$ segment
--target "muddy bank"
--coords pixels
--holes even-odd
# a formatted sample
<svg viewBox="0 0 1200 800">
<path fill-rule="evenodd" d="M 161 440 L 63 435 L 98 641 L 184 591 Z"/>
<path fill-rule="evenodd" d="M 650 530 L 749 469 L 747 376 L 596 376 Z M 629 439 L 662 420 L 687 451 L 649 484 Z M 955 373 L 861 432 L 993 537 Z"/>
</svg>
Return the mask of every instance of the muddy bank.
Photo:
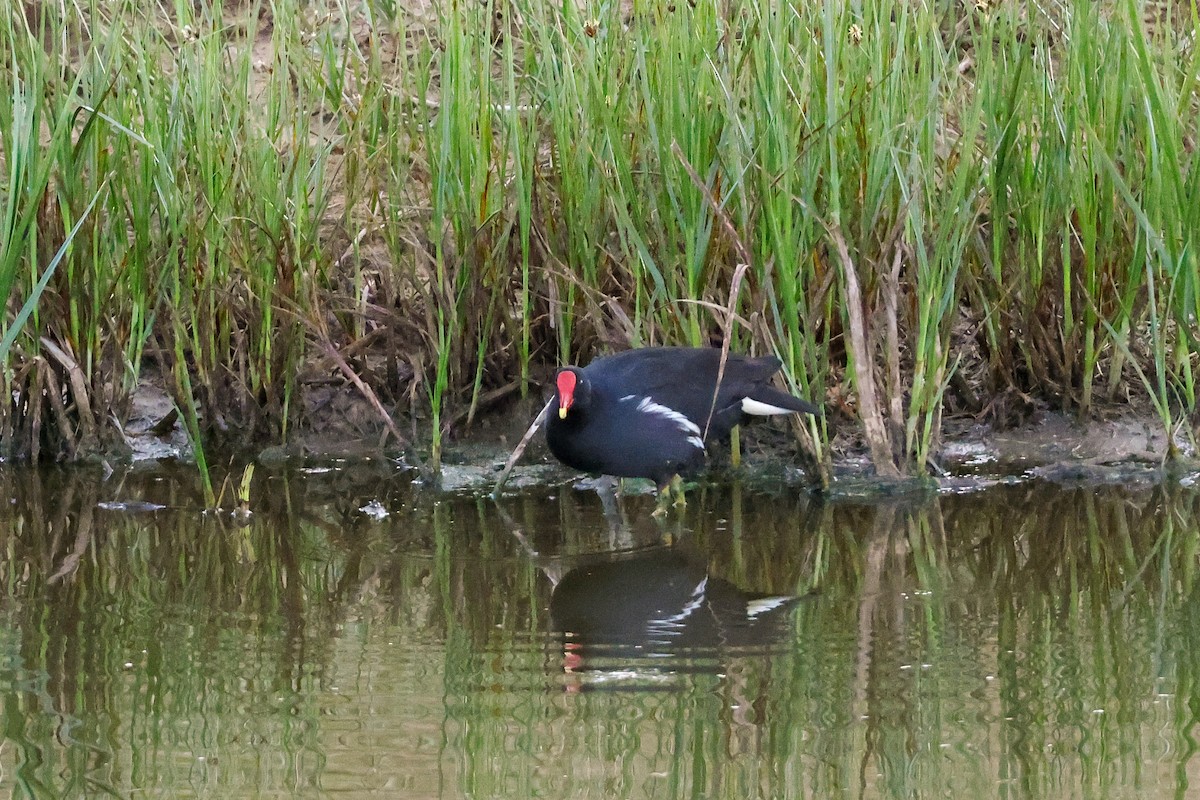
<svg viewBox="0 0 1200 800">
<path fill-rule="evenodd" d="M 1000 481 L 1040 479 L 1069 484 L 1152 483 L 1175 479 L 1187 485 L 1200 479 L 1200 465 L 1187 441 L 1180 436 L 1175 443 L 1184 459 L 1168 466 L 1165 459 L 1169 444 L 1157 416 L 1128 407 L 1110 407 L 1101 418 L 1082 423 L 1060 412 L 1042 411 L 1024 425 L 1002 429 L 966 418 L 948 419 L 943 432 L 944 446 L 931 478 L 883 482 L 876 478 L 856 422 L 844 416 L 832 415 L 831 467 L 834 480 L 830 494 L 855 496 L 915 491 L 968 491 Z M 399 447 L 374 410 L 348 387 L 306 398 L 308 418 L 325 420 L 295 433 L 286 445 L 247 449 L 233 456 L 239 461 L 253 460 L 268 468 L 324 463 L 333 460 L 389 459 L 402 471 L 411 471 L 421 484 L 447 492 L 490 493 L 505 462 L 540 407 L 540 395 L 512 399 L 453 429 L 445 445 L 441 476 L 436 479 L 422 471 L 429 453 L 415 434 L 428 423 L 418 418 L 399 417 L 396 426 L 414 435 Z M 708 480 L 738 479 L 767 488 L 807 490 L 798 447 L 784 424 L 758 421 L 742 430 L 742 467 L 732 470 L 727 447 L 712 448 Z M 172 401 L 160 385 L 147 381 L 135 396 L 125 430 L 132 461 L 144 467 L 156 461 L 190 462 L 191 450 L 181 424 L 163 425 L 172 418 Z M 589 490 L 594 486 L 583 476 L 556 463 L 538 432 L 505 485 L 506 493 L 544 486 L 575 485 Z M 632 482 L 625 491 L 650 491 L 649 483 Z"/>
</svg>

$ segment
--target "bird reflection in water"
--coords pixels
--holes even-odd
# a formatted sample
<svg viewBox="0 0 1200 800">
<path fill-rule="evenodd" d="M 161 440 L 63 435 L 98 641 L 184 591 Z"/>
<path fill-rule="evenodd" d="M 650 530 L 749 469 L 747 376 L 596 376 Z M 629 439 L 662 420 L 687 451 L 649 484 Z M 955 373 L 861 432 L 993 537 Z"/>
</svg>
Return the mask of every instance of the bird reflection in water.
<svg viewBox="0 0 1200 800">
<path fill-rule="evenodd" d="M 709 573 L 704 563 L 675 547 L 598 557 L 564 573 L 554 586 L 549 607 L 554 632 L 562 638 L 568 690 L 612 688 L 625 690 L 667 688 L 687 674 L 726 674 L 733 659 L 779 652 L 787 648 L 792 628 L 791 611 L 802 598 L 751 593 Z"/>
</svg>

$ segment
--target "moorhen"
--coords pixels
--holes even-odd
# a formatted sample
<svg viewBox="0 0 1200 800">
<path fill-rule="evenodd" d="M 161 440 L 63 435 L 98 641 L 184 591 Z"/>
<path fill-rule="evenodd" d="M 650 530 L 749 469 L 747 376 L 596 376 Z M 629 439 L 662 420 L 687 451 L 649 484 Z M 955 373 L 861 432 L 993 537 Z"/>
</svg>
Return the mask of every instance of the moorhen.
<svg viewBox="0 0 1200 800">
<path fill-rule="evenodd" d="M 721 351 L 713 348 L 653 347 L 626 351 L 592 361 L 586 368 L 564 367 L 555 374 L 555 396 L 550 402 L 546 436 L 549 449 L 562 463 L 579 470 L 618 477 L 651 478 L 661 490 L 656 515 L 664 514 L 667 501 L 674 492 L 676 505 L 683 505 L 682 477 L 691 477 L 704 467 L 706 441 L 725 437 L 744 417 L 820 412 L 816 405 L 771 386 L 770 381 L 782 364 L 774 355 L 756 358 L 729 354 L 718 384 Z"/>
</svg>

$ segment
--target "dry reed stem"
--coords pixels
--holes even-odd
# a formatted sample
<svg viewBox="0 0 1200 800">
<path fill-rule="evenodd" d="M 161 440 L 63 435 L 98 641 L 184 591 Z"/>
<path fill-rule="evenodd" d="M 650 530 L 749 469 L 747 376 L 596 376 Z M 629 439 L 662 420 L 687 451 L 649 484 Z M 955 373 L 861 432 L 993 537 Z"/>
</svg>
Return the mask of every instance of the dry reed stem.
<svg viewBox="0 0 1200 800">
<path fill-rule="evenodd" d="M 713 391 L 709 412 L 704 425 L 702 439 L 707 440 L 712 418 L 714 413 L 730 350 L 732 331 L 732 325 L 736 304 L 740 291 L 740 287 L 746 273 L 750 267 L 749 263 L 744 262 L 737 265 L 731 282 L 728 304 L 725 310 L 724 319 L 722 324 L 723 330 L 721 351 L 719 360 L 717 378 Z"/>
<path fill-rule="evenodd" d="M 47 337 L 41 337 L 40 342 L 44 350 L 66 370 L 73 397 L 78 413 L 81 435 L 79 445 L 83 452 L 94 452 L 97 442 L 97 436 L 95 419 L 91 408 L 87 381 L 82 371 L 74 359 Z"/>
<path fill-rule="evenodd" d="M 871 355 L 868 346 L 861 291 L 855 266 L 850 256 L 847 245 L 839 227 L 822 222 L 836 247 L 846 280 L 847 312 L 859 405 L 859 414 L 864 426 L 864 433 L 876 471 L 883 478 L 899 478 L 900 473 L 894 461 L 886 428 L 877 397 L 876 384 Z"/>
</svg>

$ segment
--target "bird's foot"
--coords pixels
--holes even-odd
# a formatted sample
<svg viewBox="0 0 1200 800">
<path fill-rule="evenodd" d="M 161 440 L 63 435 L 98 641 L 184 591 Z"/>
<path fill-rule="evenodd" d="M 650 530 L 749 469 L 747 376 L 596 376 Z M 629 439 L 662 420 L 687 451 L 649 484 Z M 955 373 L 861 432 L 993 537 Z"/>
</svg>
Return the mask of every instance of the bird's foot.
<svg viewBox="0 0 1200 800">
<path fill-rule="evenodd" d="M 663 517 L 667 514 L 668 506 L 670 503 L 672 495 L 672 486 L 669 484 L 660 488 L 655 510 L 652 512 L 652 516 L 659 518 Z"/>
</svg>

